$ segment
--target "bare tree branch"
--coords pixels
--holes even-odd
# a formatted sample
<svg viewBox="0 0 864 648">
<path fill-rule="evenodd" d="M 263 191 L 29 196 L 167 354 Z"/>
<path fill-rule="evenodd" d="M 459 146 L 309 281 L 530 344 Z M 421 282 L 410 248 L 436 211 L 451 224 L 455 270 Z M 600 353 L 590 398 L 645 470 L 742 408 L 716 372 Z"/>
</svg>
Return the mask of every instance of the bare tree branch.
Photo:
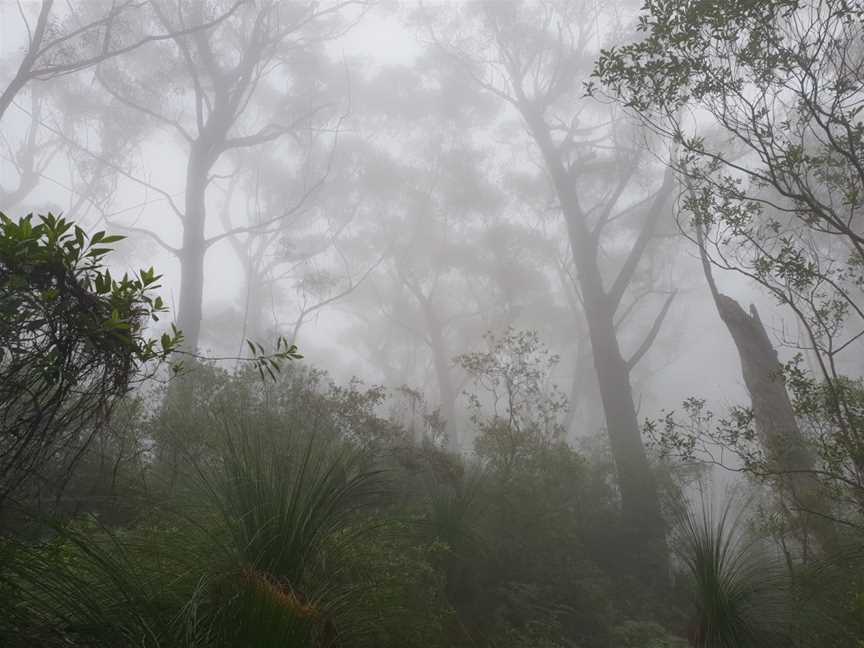
<svg viewBox="0 0 864 648">
<path fill-rule="evenodd" d="M 306 318 L 313 313 L 348 296 L 358 288 L 375 269 L 377 269 L 387 256 L 386 252 L 376 260 L 361 276 L 355 283 L 349 276 L 349 282 L 347 287 L 338 293 L 319 302 L 309 307 L 304 307 L 301 311 L 295 323 L 290 340 L 292 344 L 296 344 L 300 329 Z"/>
<path fill-rule="evenodd" d="M 650 349 L 654 342 L 661 328 L 663 322 L 678 291 L 672 291 L 669 295 L 666 300 L 643 341 L 631 357 L 627 361 L 627 368 L 631 371 L 642 358 Z"/>
<path fill-rule="evenodd" d="M 140 112 L 172 128 L 178 132 L 184 140 L 190 143 L 193 141 L 193 137 L 177 120 L 173 120 L 132 100 L 116 91 L 106 80 L 101 69 L 98 65 L 95 70 L 95 78 L 99 83 L 111 96 L 124 105 L 132 109 Z"/>
<path fill-rule="evenodd" d="M 146 188 L 156 192 L 163 196 L 168 203 L 172 210 L 179 219 L 183 220 L 183 213 L 177 206 L 173 199 L 172 195 L 166 191 L 154 185 L 131 174 L 124 169 L 98 153 L 92 151 L 57 129 L 48 124 L 43 120 L 38 120 L 38 123 L 74 148 L 82 152 L 105 165 L 126 178 Z M 12 102 L 15 107 L 32 118 L 34 118 L 33 114 L 16 102 Z"/>
<path fill-rule="evenodd" d="M 619 306 L 622 298 L 647 247 L 654 235 L 662 213 L 671 195 L 675 182 L 675 170 L 670 166 L 665 171 L 662 186 L 655 196 L 638 236 L 608 293 L 609 304 L 613 311 Z"/>
</svg>

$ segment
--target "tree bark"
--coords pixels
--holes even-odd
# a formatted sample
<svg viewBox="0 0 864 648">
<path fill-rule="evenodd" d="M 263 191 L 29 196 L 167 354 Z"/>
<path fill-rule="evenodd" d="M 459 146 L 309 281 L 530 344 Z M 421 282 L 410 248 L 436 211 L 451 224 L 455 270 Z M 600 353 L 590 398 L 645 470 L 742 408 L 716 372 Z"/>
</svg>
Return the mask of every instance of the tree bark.
<svg viewBox="0 0 864 648">
<path fill-rule="evenodd" d="M 547 125 L 531 106 L 523 103 L 521 109 L 532 135 L 537 143 L 556 191 L 565 220 L 583 302 L 596 375 L 621 496 L 623 517 L 629 534 L 628 543 L 633 552 L 632 559 L 659 580 L 666 580 L 667 556 L 665 530 L 656 482 L 642 442 L 633 396 L 628 364 L 622 354 L 617 337 L 614 320 L 617 304 L 613 295 L 604 288 L 598 260 L 598 248 L 578 201 L 573 181 L 551 139 Z"/>
<path fill-rule="evenodd" d="M 433 362 L 438 386 L 441 405 L 441 416 L 443 420 L 443 431 L 446 436 L 448 451 L 459 452 L 459 438 L 458 431 L 454 425 L 456 393 L 453 383 L 450 359 L 446 349 L 443 332 L 443 328 L 428 299 L 421 302 L 432 348 Z"/>
<path fill-rule="evenodd" d="M 751 303 L 749 315 L 737 301 L 719 292 L 715 283 L 704 243 L 704 235 L 701 225 L 697 225 L 697 238 L 703 270 L 714 302 L 720 316 L 731 336 L 738 352 L 744 381 L 751 398 L 755 427 L 759 442 L 766 456 L 768 473 L 779 478 L 781 494 L 791 507 L 806 537 L 812 533 L 821 546 L 830 545 L 834 539 L 834 529 L 831 521 L 830 508 L 815 472 L 815 463 L 801 432 L 787 391 L 781 363 L 755 307 Z"/>
<path fill-rule="evenodd" d="M 591 435 L 602 431 L 603 420 L 596 375 L 590 350 L 587 330 L 582 309 L 574 304 L 572 308 L 576 327 L 575 331 L 578 341 L 578 346 L 574 358 L 572 375 L 568 398 L 568 409 L 563 421 L 563 425 L 569 441 L 576 441 L 580 436 Z"/>
<path fill-rule="evenodd" d="M 184 346 L 187 351 L 194 352 L 198 349 L 202 317 L 204 274 L 204 262 L 207 248 L 205 238 L 207 177 L 212 163 L 208 158 L 207 147 L 201 139 L 192 144 L 187 165 L 185 206 L 183 225 L 183 239 L 180 259 L 181 265 L 181 282 L 178 315 L 178 325 L 184 336 Z"/>
<path fill-rule="evenodd" d="M 665 566 L 665 525 L 662 517 L 656 482 L 642 442 L 632 391 L 629 368 L 621 352 L 614 327 L 614 312 L 602 293 L 586 299 L 586 314 L 596 373 L 612 454 L 616 465 L 624 518 L 636 541 L 644 548 L 643 559 L 655 563 L 649 566 L 659 570 Z M 585 274 L 590 275 L 583 285 L 585 293 L 585 283 L 591 283 L 592 268 L 587 268 Z"/>
</svg>

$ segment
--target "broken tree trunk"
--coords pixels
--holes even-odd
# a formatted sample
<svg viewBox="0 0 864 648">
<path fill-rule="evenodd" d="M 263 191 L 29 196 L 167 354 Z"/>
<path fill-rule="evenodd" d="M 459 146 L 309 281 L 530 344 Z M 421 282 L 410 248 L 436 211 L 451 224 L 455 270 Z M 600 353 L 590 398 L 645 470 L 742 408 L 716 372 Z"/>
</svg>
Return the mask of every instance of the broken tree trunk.
<svg viewBox="0 0 864 648">
<path fill-rule="evenodd" d="M 779 483 L 784 505 L 789 507 L 801 527 L 805 541 L 811 534 L 823 548 L 833 542 L 834 530 L 828 504 L 817 476 L 815 461 L 802 435 L 787 391 L 781 363 L 754 305 L 750 304 L 749 313 L 734 299 L 719 292 L 713 277 L 710 261 L 706 252 L 702 224 L 696 224 L 697 241 L 704 273 L 715 305 L 737 348 L 744 381 L 751 398 L 756 434 L 767 461 L 766 472 Z"/>
</svg>

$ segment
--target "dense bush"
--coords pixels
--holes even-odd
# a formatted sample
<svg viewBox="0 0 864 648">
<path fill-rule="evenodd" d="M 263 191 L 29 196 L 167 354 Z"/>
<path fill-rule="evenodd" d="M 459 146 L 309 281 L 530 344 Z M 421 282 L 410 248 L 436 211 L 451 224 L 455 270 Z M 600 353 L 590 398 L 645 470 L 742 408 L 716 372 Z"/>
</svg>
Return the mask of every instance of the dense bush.
<svg viewBox="0 0 864 648">
<path fill-rule="evenodd" d="M 403 430 L 379 416 L 384 390 L 336 386 L 321 372 L 295 365 L 273 381 L 262 382 L 253 370 L 235 375 L 202 365 L 187 377 L 186 402 L 156 393 L 128 404 L 116 444 L 102 448 L 106 464 L 124 466 L 114 474 L 122 499 L 138 503 L 119 517 L 100 506 L 68 523 L 52 522 L 27 542 L 9 539 L 5 546 L 2 586 L 15 605 L 4 608 L 2 624 L 3 640 L 24 645 L 137 645 L 160 646 L 222 645 L 457 646 L 606 646 L 616 626 L 644 619 L 650 611 L 615 564 L 617 516 L 614 492 L 602 470 L 565 444 L 541 445 L 520 454 L 519 462 L 460 459 L 433 445 L 414 445 Z"/>
<path fill-rule="evenodd" d="M 477 388 L 505 386 L 518 410 L 511 413 L 480 392 L 473 396 L 476 454 L 456 457 L 428 439 L 422 442 L 380 413 L 387 410 L 387 391 L 354 381 L 339 387 L 322 371 L 294 364 L 264 382 L 254 366 L 231 373 L 210 364 L 194 364 L 177 386 L 150 387 L 122 400 L 81 459 L 67 487 L 74 507 L 55 510 L 62 518 L 19 520 L 2 544 L 0 643 L 11 646 L 202 646 L 487 647 L 677 648 L 688 634 L 693 645 L 847 645 L 861 635 L 862 560 L 853 548 L 804 565 L 771 543 L 771 534 L 736 521 L 726 507 L 715 518 L 709 508 L 682 513 L 674 537 L 675 575 L 663 599 L 621 555 L 626 550 L 613 464 L 603 450 L 579 452 L 558 435 L 559 396 L 547 389 L 549 361 L 534 337 L 509 333 L 486 353 L 463 358 L 473 369 Z M 680 476 L 658 463 L 658 474 L 672 496 L 681 488 Z M 808 617 L 798 620 L 792 610 L 807 600 Z"/>
<path fill-rule="evenodd" d="M 146 328 L 165 308 L 160 297 L 153 295 L 160 279 L 152 268 L 116 279 L 105 266 L 104 259 L 112 244 L 123 238 L 98 232 L 91 237 L 70 221 L 47 214 L 34 221 L 31 215 L 15 221 L 0 212 L 0 511 L 6 499 L 37 498 L 42 490 L 55 497 L 63 490 L 67 473 L 88 447 L 94 431 L 149 363 L 170 355 L 181 339 L 176 331 L 158 339 L 147 337 Z"/>
</svg>

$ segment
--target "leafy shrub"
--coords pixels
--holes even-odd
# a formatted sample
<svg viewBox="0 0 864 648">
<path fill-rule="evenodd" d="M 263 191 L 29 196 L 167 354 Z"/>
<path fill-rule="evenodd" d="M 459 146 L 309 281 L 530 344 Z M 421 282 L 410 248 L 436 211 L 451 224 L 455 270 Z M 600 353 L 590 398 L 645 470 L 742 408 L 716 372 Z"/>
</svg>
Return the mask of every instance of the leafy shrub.
<svg viewBox="0 0 864 648">
<path fill-rule="evenodd" d="M 160 297 L 152 295 L 160 279 L 152 268 L 116 280 L 103 263 L 111 244 L 123 238 L 99 232 L 90 237 L 72 223 L 49 213 L 34 223 L 31 215 L 15 221 L 0 213 L 0 504 L 11 496 L 22 497 L 25 482 L 35 488 L 36 481 L 49 484 L 54 491 L 62 490 L 65 474 L 84 451 L 95 429 L 148 363 L 165 357 L 178 346 L 180 333 L 164 334 L 159 340 L 147 337 L 145 327 L 165 309 Z"/>
</svg>

